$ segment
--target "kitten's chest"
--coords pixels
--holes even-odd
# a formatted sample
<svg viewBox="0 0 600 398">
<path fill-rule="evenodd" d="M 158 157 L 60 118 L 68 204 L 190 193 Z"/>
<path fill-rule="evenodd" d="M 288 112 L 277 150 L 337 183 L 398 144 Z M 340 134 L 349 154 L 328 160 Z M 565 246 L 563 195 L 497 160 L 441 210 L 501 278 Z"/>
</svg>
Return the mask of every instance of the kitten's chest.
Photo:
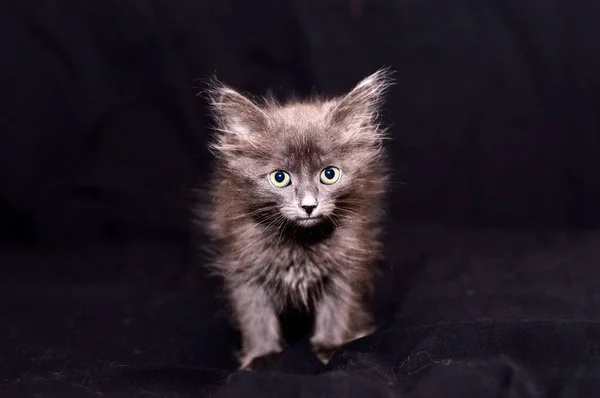
<svg viewBox="0 0 600 398">
<path fill-rule="evenodd" d="M 312 256 L 308 255 L 301 256 L 301 254 L 288 259 L 282 259 L 284 261 L 277 265 L 282 271 L 280 276 L 284 284 L 292 288 L 307 284 L 310 285 L 315 283 L 327 276 L 329 265 L 319 261 Z"/>
<path fill-rule="evenodd" d="M 272 285 L 277 287 L 278 293 L 282 293 L 290 298 L 296 303 L 301 302 L 306 305 L 317 294 L 324 288 L 324 284 L 326 280 L 332 273 L 334 265 L 320 254 L 318 250 L 299 247 L 291 247 L 272 257 L 272 261 L 269 265 Z"/>
</svg>

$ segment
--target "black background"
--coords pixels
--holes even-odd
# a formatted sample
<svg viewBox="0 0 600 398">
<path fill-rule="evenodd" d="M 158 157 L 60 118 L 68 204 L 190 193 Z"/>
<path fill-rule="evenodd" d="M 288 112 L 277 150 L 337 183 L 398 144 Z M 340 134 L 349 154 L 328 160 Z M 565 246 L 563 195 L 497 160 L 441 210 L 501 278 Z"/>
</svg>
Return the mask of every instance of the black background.
<svg viewBox="0 0 600 398">
<path fill-rule="evenodd" d="M 600 394 L 600 231 L 600 143 L 598 107 L 600 99 L 600 5 L 585 0 L 460 0 L 450 1 L 335 0 L 175 1 L 153 0 L 8 0 L 0 3 L 0 266 L 0 395 L 42 397 L 181 397 L 204 396 L 223 397 L 592 397 Z M 235 87 L 260 95 L 270 88 L 280 97 L 321 92 L 338 95 L 384 65 L 396 69 L 396 84 L 391 91 L 382 117 L 391 127 L 394 174 L 386 249 L 389 259 L 382 267 L 375 308 L 381 327 L 376 334 L 346 346 L 325 369 L 312 358 L 305 336 L 296 341 L 265 372 L 237 372 L 233 354 L 237 341 L 216 294 L 219 280 L 207 279 L 192 242 L 188 213 L 193 185 L 205 180 L 210 162 L 205 146 L 210 121 L 202 98 L 195 97 L 211 73 Z"/>
</svg>

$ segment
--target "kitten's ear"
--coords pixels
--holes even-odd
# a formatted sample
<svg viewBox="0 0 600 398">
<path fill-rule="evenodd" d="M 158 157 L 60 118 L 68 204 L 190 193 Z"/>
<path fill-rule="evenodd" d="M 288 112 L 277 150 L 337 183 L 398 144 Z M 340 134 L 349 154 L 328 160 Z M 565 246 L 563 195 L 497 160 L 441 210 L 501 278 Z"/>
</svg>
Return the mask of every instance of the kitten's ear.
<svg viewBox="0 0 600 398">
<path fill-rule="evenodd" d="M 337 123 L 344 124 L 357 129 L 370 126 L 376 123 L 377 115 L 385 94 L 387 90 L 392 83 L 392 70 L 384 68 L 365 78 L 361 81 L 347 94 L 338 99 L 337 103 L 332 110 L 332 120 Z"/>
<path fill-rule="evenodd" d="M 223 84 L 214 77 L 210 82 L 207 92 L 212 110 L 213 114 L 216 117 L 220 132 L 243 136 L 258 130 L 264 129 L 268 123 L 268 116 L 260 107 L 249 98 L 234 89 Z"/>
</svg>

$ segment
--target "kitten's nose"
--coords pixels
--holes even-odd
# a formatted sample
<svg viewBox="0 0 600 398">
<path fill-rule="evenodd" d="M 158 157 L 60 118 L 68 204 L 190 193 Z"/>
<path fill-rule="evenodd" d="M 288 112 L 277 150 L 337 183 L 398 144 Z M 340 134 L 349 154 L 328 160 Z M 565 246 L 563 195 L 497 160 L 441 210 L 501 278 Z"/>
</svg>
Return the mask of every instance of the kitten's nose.
<svg viewBox="0 0 600 398">
<path fill-rule="evenodd" d="M 309 216 L 310 216 L 313 211 L 316 207 L 316 205 L 303 205 L 301 206 L 305 211 Z"/>
</svg>

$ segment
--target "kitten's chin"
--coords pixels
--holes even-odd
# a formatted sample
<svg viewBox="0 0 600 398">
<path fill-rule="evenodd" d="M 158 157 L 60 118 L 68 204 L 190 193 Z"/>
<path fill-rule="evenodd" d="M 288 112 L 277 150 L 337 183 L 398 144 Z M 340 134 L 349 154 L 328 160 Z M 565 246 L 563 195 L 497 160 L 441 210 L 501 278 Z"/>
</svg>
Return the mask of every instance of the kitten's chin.
<svg viewBox="0 0 600 398">
<path fill-rule="evenodd" d="M 323 217 L 308 217 L 306 218 L 298 218 L 294 220 L 297 226 L 305 228 L 307 228 L 315 226 L 323 221 Z"/>
</svg>

